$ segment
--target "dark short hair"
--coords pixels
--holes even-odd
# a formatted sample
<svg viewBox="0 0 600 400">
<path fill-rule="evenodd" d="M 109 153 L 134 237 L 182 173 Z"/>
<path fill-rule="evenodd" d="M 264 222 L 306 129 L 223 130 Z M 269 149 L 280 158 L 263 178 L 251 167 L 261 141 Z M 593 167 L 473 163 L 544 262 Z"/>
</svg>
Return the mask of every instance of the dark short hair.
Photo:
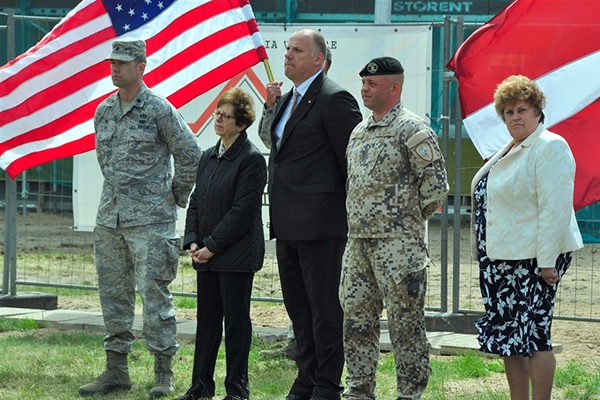
<svg viewBox="0 0 600 400">
<path fill-rule="evenodd" d="M 224 104 L 230 104 L 235 108 L 234 116 L 236 119 L 237 126 L 245 124 L 246 128 L 250 127 L 255 120 L 256 116 L 254 108 L 254 103 L 252 97 L 244 90 L 238 87 L 234 87 L 223 93 L 219 98 L 217 105 L 219 107 Z"/>
<path fill-rule="evenodd" d="M 521 100 L 530 104 L 536 110 L 538 115 L 541 115 L 540 122 L 544 120 L 543 110 L 546 104 L 546 99 L 544 94 L 533 80 L 523 75 L 512 75 L 499 84 L 494 95 L 495 110 L 502 120 L 505 121 L 504 112 L 505 108 L 516 101 Z"/>
</svg>

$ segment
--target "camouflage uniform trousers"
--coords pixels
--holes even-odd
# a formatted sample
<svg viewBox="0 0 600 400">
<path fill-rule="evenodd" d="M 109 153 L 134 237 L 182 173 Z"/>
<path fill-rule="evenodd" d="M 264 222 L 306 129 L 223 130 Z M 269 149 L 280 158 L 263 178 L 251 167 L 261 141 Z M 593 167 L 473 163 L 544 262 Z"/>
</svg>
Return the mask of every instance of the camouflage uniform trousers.
<svg viewBox="0 0 600 400">
<path fill-rule="evenodd" d="M 105 350 L 123 353 L 131 353 L 135 336 L 132 330 L 135 315 L 136 285 L 143 302 L 143 336 L 150 354 L 160 353 L 172 356 L 178 351 L 176 322 L 172 296 L 168 286 L 176 277 L 180 247 L 180 238 L 175 231 L 175 222 L 166 223 L 115 229 L 97 225 L 94 230 L 95 261 L 98 277 L 100 301 L 107 333 L 104 339 Z"/>
<path fill-rule="evenodd" d="M 385 301 L 391 341 L 396 367 L 398 399 L 420 399 L 422 393 L 426 388 L 431 371 L 429 360 L 430 345 L 426 336 L 424 309 L 427 276 L 424 265 L 415 265 L 415 270 L 409 270 L 406 265 L 406 254 L 410 252 L 403 244 L 401 239 L 349 239 L 344 254 L 340 298 L 344 312 L 344 349 L 347 371 L 345 399 L 375 399 L 376 371 L 379 358 L 380 319 Z"/>
</svg>

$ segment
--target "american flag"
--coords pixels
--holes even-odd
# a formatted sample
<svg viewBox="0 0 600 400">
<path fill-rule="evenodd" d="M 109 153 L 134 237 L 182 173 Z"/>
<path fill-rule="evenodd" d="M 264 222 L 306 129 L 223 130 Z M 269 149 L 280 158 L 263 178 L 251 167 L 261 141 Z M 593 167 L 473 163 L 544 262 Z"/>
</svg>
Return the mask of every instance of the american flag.
<svg viewBox="0 0 600 400">
<path fill-rule="evenodd" d="M 23 171 L 47 162 L 85 152 L 94 149 L 93 115 L 98 104 L 116 90 L 111 81 L 109 64 L 105 59 L 110 53 L 114 39 L 142 39 L 146 41 L 148 61 L 144 81 L 151 89 L 166 97 L 177 109 L 238 73 L 268 57 L 248 0 L 83 0 L 35 46 L 0 68 L 0 165 L 12 179 Z"/>
</svg>

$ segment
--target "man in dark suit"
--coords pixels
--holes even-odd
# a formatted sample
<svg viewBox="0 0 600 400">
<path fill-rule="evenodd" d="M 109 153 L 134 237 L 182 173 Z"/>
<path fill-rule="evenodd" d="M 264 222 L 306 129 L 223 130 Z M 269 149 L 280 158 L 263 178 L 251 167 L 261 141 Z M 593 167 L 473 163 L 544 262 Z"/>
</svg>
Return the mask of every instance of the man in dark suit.
<svg viewBox="0 0 600 400">
<path fill-rule="evenodd" d="M 292 322 L 297 343 L 296 361 L 299 374 L 285 400 L 338 400 L 342 391 L 341 378 L 344 362 L 342 336 L 343 315 L 338 296 L 341 260 L 347 235 L 345 200 L 346 161 L 345 152 L 351 131 L 362 119 L 358 104 L 354 97 L 325 75 L 322 71 L 327 49 L 323 36 L 313 29 L 301 29 L 292 34 L 288 42 L 285 57 L 285 74 L 295 85 L 291 91 L 282 95 L 281 88 L 282 82 L 272 82 L 267 85 L 267 98 L 263 119 L 267 120 L 270 113 L 276 113 L 270 129 L 272 142 L 269 165 L 270 235 L 277 240 L 276 246 L 279 270 L 285 305 Z"/>
</svg>

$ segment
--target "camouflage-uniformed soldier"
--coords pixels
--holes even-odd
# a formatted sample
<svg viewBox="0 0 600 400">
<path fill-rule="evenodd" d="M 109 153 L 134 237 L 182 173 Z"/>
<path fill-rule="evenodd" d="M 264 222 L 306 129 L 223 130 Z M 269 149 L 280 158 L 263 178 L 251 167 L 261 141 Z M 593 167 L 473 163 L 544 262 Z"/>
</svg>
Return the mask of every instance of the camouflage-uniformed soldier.
<svg viewBox="0 0 600 400">
<path fill-rule="evenodd" d="M 427 384 L 431 371 L 429 363 L 429 343 L 426 336 L 424 313 L 424 301 L 426 290 L 426 267 L 429 261 L 425 241 L 425 222 L 442 203 L 448 191 L 447 175 L 436 135 L 421 118 L 404 107 L 400 100 L 404 76 L 400 62 L 390 57 L 372 59 L 359 73 L 362 78 L 361 94 L 365 106 L 374 112 L 357 126 L 351 135 L 347 150 L 348 172 L 346 205 L 348 214 L 349 238 L 344 255 L 340 296 L 344 312 L 344 348 L 347 371 L 345 399 L 375 399 L 376 371 L 379 355 L 380 316 L 385 302 L 392 346 L 396 364 L 398 399 L 419 399 Z"/>
<path fill-rule="evenodd" d="M 95 261 L 98 275 L 99 293 L 107 333 L 104 340 L 104 347 L 107 354 L 107 369 L 97 380 L 80 388 L 80 395 L 104 394 L 132 388 L 126 360 L 135 338 L 132 328 L 135 311 L 135 291 L 136 285 L 143 300 L 143 335 L 150 353 L 155 356 L 155 385 L 150 392 L 151 399 L 171 395 L 174 390 L 171 358 L 177 350 L 175 311 L 168 286 L 176 276 L 181 239 L 176 232 L 177 206 L 184 208 L 194 184 L 201 151 L 193 134 L 183 118 L 170 103 L 147 88 L 142 79 L 146 64 L 146 47 L 143 40 L 113 42 L 112 52 L 107 59 L 111 62 L 112 83 L 120 89 L 99 105 L 95 115 L 96 148 L 99 165 L 105 178 L 94 231 Z"/>
</svg>

